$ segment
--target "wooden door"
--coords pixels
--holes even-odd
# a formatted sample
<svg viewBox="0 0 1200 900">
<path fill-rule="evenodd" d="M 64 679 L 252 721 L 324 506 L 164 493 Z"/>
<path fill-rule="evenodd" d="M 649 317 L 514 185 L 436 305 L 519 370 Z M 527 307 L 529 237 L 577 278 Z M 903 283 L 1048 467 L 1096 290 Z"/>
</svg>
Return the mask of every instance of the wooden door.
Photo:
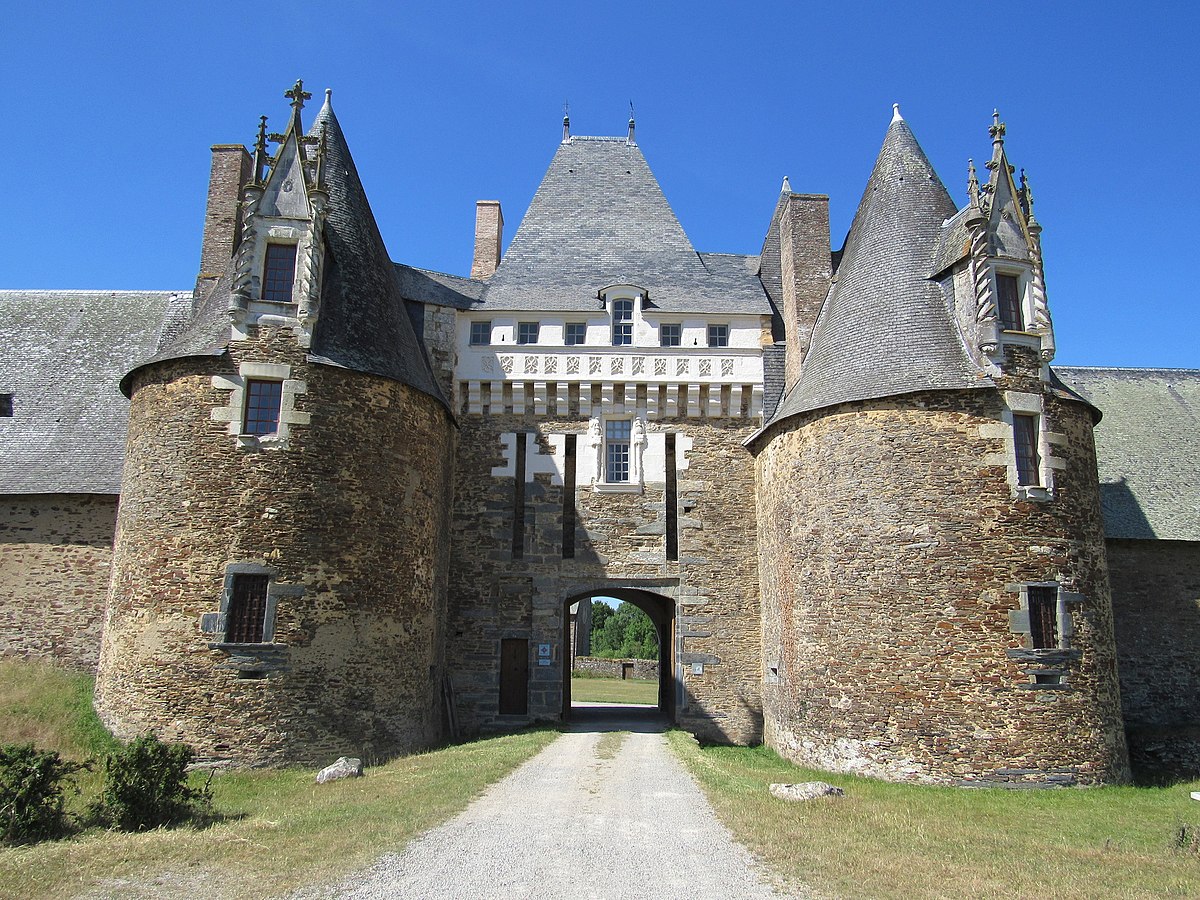
<svg viewBox="0 0 1200 900">
<path fill-rule="evenodd" d="M 499 713 L 503 715 L 525 715 L 528 711 L 529 652 L 527 639 L 501 639 L 500 682 Z"/>
</svg>

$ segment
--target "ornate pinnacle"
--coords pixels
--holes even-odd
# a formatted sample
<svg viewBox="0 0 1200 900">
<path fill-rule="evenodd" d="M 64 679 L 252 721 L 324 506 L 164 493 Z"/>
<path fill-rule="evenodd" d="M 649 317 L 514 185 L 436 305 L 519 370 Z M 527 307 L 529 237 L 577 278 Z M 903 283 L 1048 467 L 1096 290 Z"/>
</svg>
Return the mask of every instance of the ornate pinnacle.
<svg viewBox="0 0 1200 900">
<path fill-rule="evenodd" d="M 998 110 L 994 108 L 993 115 L 993 124 L 989 129 L 989 133 L 993 139 L 993 143 L 1003 144 L 1004 137 L 1006 132 L 1006 124 L 1000 121 Z"/>
<path fill-rule="evenodd" d="M 1020 181 L 1020 194 L 1026 215 L 1028 229 L 1035 234 L 1040 233 L 1041 227 L 1034 214 L 1034 197 L 1024 169 L 1022 167 Z"/>
<path fill-rule="evenodd" d="M 970 203 L 974 204 L 978 204 L 979 187 L 979 183 L 975 166 L 972 159 L 968 159 L 968 184 L 967 188 Z"/>
<path fill-rule="evenodd" d="M 266 151 L 268 137 L 266 131 L 267 116 L 261 116 L 257 137 L 255 143 L 253 166 L 254 168 L 253 179 L 254 183 L 261 183 L 264 171 L 269 158 Z"/>
</svg>

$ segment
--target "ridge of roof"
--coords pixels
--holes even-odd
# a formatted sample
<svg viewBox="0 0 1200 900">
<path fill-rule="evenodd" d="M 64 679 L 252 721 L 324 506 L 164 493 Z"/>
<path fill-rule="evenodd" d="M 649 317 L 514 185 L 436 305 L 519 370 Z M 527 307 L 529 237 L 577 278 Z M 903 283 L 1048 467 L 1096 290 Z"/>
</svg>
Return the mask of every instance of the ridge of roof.
<svg viewBox="0 0 1200 900">
<path fill-rule="evenodd" d="M 798 382 L 779 406 L 773 421 L 838 403 L 906 394 L 924 390 L 969 389 L 990 386 L 993 382 L 970 357 L 952 318 L 944 287 L 928 277 L 943 224 L 957 212 L 953 202 L 904 119 L 892 119 L 844 245 L 834 284 L 818 315 L 811 344 Z"/>
</svg>

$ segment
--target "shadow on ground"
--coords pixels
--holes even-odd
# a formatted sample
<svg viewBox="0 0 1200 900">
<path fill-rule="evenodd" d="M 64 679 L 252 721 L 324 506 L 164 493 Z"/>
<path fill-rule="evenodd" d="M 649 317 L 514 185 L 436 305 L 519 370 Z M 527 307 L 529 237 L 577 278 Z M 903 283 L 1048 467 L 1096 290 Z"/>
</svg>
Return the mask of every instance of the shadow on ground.
<svg viewBox="0 0 1200 900">
<path fill-rule="evenodd" d="M 570 719 L 565 725 L 564 730 L 568 732 L 598 733 L 617 731 L 627 731 L 639 733 L 663 733 L 671 727 L 666 717 L 655 707 L 610 706 L 578 704 L 571 707 Z"/>
</svg>

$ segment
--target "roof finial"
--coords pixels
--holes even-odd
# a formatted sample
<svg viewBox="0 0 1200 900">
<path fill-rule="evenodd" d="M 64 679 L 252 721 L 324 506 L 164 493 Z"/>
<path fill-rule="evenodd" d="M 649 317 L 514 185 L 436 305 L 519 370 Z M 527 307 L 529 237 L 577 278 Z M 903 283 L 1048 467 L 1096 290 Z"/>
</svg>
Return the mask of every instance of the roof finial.
<svg viewBox="0 0 1200 900">
<path fill-rule="evenodd" d="M 331 104 L 332 90 L 331 88 L 325 88 L 325 104 L 327 105 Z"/>
<path fill-rule="evenodd" d="M 904 121 L 903 117 L 900 112 L 900 107 L 899 103 L 893 103 L 893 113 L 892 122 Z"/>
<path fill-rule="evenodd" d="M 1003 146 L 1004 138 L 1006 131 L 1006 127 L 1005 123 L 1001 122 L 998 109 L 994 109 L 993 114 L 993 125 L 988 129 L 993 141 L 994 146 Z"/>
<path fill-rule="evenodd" d="M 629 102 L 630 110 L 630 116 L 628 122 L 628 143 L 635 143 L 635 120 L 633 103 L 631 99 Z"/>
<path fill-rule="evenodd" d="M 284 96 L 291 99 L 293 129 L 298 137 L 303 133 L 300 114 L 306 100 L 311 99 L 311 93 L 303 90 L 303 82 L 298 78 L 292 88 L 284 93 Z"/>
<path fill-rule="evenodd" d="M 1026 175 L 1025 168 L 1020 169 L 1020 196 L 1026 215 L 1027 225 L 1031 232 L 1040 233 L 1041 227 L 1034 214 L 1034 197 Z"/>
<path fill-rule="evenodd" d="M 969 203 L 974 204 L 978 203 L 979 189 L 979 183 L 976 168 L 972 159 L 968 159 L 968 191 Z"/>
<path fill-rule="evenodd" d="M 569 102 L 564 100 L 563 111 L 564 109 L 563 122 L 563 143 L 570 139 Z"/>
<path fill-rule="evenodd" d="M 783 178 L 781 189 L 781 193 L 792 193 L 793 191 L 789 178 L 786 174 Z"/>
</svg>

